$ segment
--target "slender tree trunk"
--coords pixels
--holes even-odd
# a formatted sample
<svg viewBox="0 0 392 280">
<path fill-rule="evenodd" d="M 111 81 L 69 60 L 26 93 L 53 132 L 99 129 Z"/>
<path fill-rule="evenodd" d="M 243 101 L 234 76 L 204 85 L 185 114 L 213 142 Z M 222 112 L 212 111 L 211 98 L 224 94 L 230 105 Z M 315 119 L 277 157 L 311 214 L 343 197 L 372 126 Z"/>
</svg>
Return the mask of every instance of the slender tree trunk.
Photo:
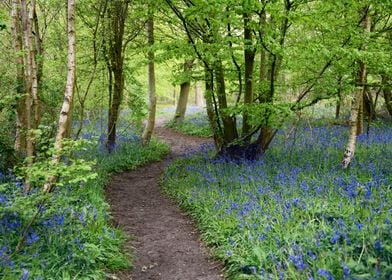
<svg viewBox="0 0 392 280">
<path fill-rule="evenodd" d="M 35 36 L 33 32 L 34 20 L 36 1 L 32 0 L 29 4 L 26 0 L 22 0 L 22 16 L 24 24 L 24 38 L 25 50 L 27 53 L 27 62 L 26 66 L 28 75 L 27 80 L 29 84 L 28 87 L 32 100 L 32 110 L 33 115 L 32 128 L 37 129 L 40 122 L 40 106 L 38 96 L 38 78 L 37 74 L 36 45 L 36 40 Z"/>
<path fill-rule="evenodd" d="M 176 109 L 176 112 L 174 117 L 174 121 L 178 123 L 181 123 L 184 119 L 186 111 L 188 100 L 190 89 L 190 72 L 193 65 L 193 60 L 189 60 L 184 63 L 184 76 L 187 76 L 186 80 L 181 83 L 180 88 L 180 94 Z"/>
<path fill-rule="evenodd" d="M 225 79 L 224 75 L 224 71 L 221 60 L 215 64 L 215 71 L 217 88 L 217 92 L 219 108 L 220 112 L 221 112 L 228 108 L 226 93 Z M 235 118 L 232 117 L 225 113 L 224 112 L 221 116 L 223 124 L 224 142 L 225 145 L 228 145 L 234 140 L 238 137 Z"/>
<path fill-rule="evenodd" d="M 11 8 L 12 28 L 12 32 L 13 44 L 16 60 L 16 91 L 17 95 L 16 124 L 16 132 L 14 148 L 16 153 L 18 157 L 24 158 L 26 155 L 26 126 L 25 128 L 26 120 L 25 109 L 26 105 L 25 96 L 26 94 L 25 85 L 24 64 L 22 44 L 21 18 L 20 11 L 20 0 L 13 0 Z"/>
<path fill-rule="evenodd" d="M 76 66 L 75 57 L 75 46 L 76 42 L 75 29 L 75 0 L 68 0 L 67 5 L 67 23 L 68 45 L 68 60 L 67 65 L 68 65 L 66 86 L 64 94 L 64 98 L 60 114 L 57 133 L 56 136 L 54 148 L 53 163 L 57 165 L 60 161 L 61 151 L 63 147 L 63 141 L 66 135 L 67 124 L 71 122 L 69 113 L 72 105 L 73 100 L 73 96 L 75 81 Z M 49 193 L 52 189 L 57 179 L 57 178 L 53 176 L 45 183 L 44 187 L 44 191 Z"/>
<path fill-rule="evenodd" d="M 146 125 L 144 129 L 142 137 L 143 141 L 143 145 L 147 145 L 150 142 L 154 128 L 155 124 L 156 110 L 156 92 L 155 69 L 155 55 L 152 49 L 154 45 L 154 23 L 153 14 L 150 14 L 147 23 L 147 30 L 148 46 L 151 48 L 148 52 L 148 86 L 149 104 L 148 117 Z"/>
<path fill-rule="evenodd" d="M 340 93 L 338 93 L 338 98 L 336 102 L 335 118 L 337 121 L 340 117 L 341 105 L 342 101 L 342 97 Z"/>
<path fill-rule="evenodd" d="M 386 75 L 382 75 L 383 94 L 384 95 L 385 105 L 390 116 L 392 117 L 392 92 L 390 84 L 389 86 L 388 84 L 390 80 L 389 79 Z"/>
<path fill-rule="evenodd" d="M 34 150 L 32 130 L 31 115 L 31 99 L 33 88 L 33 69 L 32 64 L 31 49 L 29 44 L 30 38 L 31 26 L 29 22 L 28 12 L 28 8 L 27 4 L 25 0 L 21 0 L 21 17 L 23 29 L 23 39 L 22 41 L 23 45 L 25 66 L 24 70 L 25 74 L 25 87 L 26 91 L 25 104 L 25 118 L 26 138 L 26 156 L 29 158 L 28 162 L 28 166 L 32 164 L 32 158 L 34 154 Z"/>
<path fill-rule="evenodd" d="M 214 92 L 213 75 L 213 71 L 205 67 L 205 91 L 207 116 L 208 116 L 210 126 L 213 132 L 214 142 L 216 149 L 216 150 L 220 150 L 223 144 L 223 138 L 221 125 L 216 112 L 214 108 L 216 109 L 214 102 L 214 96 L 213 98 Z"/>
<path fill-rule="evenodd" d="M 350 118 L 349 123 L 350 128 L 348 141 L 347 146 L 345 150 L 341 164 L 343 169 L 348 168 L 354 156 L 356 147 L 357 137 L 359 134 L 363 132 L 363 127 L 361 110 L 363 110 L 363 97 L 365 93 L 366 89 L 367 73 L 367 68 L 366 64 L 362 61 L 359 62 L 358 84 L 356 92 L 353 99 Z M 365 8 L 366 14 L 363 18 L 363 23 L 364 33 L 370 33 L 371 24 L 369 15 L 368 14 L 369 6 L 366 10 Z"/>
<path fill-rule="evenodd" d="M 243 121 L 242 134 L 245 135 L 250 131 L 251 127 L 249 120 L 249 107 L 247 108 L 248 105 L 252 104 L 254 100 L 253 91 L 254 91 L 253 86 L 254 83 L 253 78 L 255 52 L 252 41 L 252 30 L 249 25 L 250 21 L 250 16 L 248 13 L 244 13 L 243 17 L 244 23 L 244 42 L 245 50 L 244 48 L 245 71 L 245 84 L 244 101 L 245 109 L 243 115 Z"/>
<path fill-rule="evenodd" d="M 338 86 L 336 95 L 337 95 L 336 107 L 335 112 L 335 118 L 337 121 L 340 117 L 340 115 L 342 100 L 342 87 L 341 89 L 342 83 L 342 78 L 343 77 L 339 76 L 337 81 L 338 85 L 336 86 Z"/>
<path fill-rule="evenodd" d="M 124 39 L 125 22 L 128 14 L 128 1 L 115 0 L 110 2 L 111 9 L 108 11 L 111 36 L 109 44 L 110 46 L 110 69 L 113 73 L 114 84 L 113 85 L 113 94 L 110 103 L 109 111 L 108 130 L 107 148 L 110 153 L 114 149 L 116 141 L 116 137 L 117 123 L 123 96 L 124 86 L 124 73 L 123 71 L 124 57 L 123 53 L 124 49 L 123 43 Z"/>
</svg>

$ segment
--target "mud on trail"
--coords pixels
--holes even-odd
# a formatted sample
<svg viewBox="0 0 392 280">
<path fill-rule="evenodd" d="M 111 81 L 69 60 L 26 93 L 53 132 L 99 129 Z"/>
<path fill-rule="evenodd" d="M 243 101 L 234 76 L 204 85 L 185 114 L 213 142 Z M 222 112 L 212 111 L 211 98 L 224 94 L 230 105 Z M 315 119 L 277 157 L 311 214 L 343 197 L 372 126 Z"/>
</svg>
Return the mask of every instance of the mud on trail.
<svg viewBox="0 0 392 280">
<path fill-rule="evenodd" d="M 133 171 L 125 172 L 114 176 L 106 194 L 109 201 L 114 223 L 135 239 L 127 242 L 125 250 L 129 251 L 134 257 L 132 270 L 121 271 L 116 273 L 116 279 L 149 280 L 214 280 L 223 279 L 221 265 L 213 260 L 206 249 L 200 241 L 198 232 L 190 218 L 179 210 L 177 205 L 163 194 L 159 185 L 160 179 L 165 168 L 173 159 L 186 155 L 190 151 L 198 148 L 209 140 L 201 138 L 183 135 L 167 128 L 157 127 L 154 135 L 171 145 L 171 153 L 164 161 L 153 163 Z"/>
</svg>

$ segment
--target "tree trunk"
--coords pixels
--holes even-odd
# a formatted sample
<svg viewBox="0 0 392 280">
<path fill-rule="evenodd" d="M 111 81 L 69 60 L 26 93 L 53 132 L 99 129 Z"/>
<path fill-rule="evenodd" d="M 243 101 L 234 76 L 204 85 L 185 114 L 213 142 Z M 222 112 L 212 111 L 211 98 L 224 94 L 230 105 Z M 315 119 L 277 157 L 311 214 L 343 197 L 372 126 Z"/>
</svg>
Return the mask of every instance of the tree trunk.
<svg viewBox="0 0 392 280">
<path fill-rule="evenodd" d="M 186 80 L 181 83 L 180 88 L 180 94 L 179 99 L 177 105 L 176 112 L 174 117 L 174 121 L 177 123 L 181 123 L 184 119 L 186 111 L 188 100 L 190 89 L 190 72 L 193 65 L 193 60 L 189 60 L 184 63 L 184 76 L 186 76 Z"/>
<path fill-rule="evenodd" d="M 29 5 L 25 0 L 22 0 L 22 15 L 24 27 L 24 42 L 27 59 L 26 63 L 27 73 L 28 77 L 26 79 L 28 83 L 28 87 L 32 100 L 32 110 L 33 115 L 32 128 L 34 129 L 38 128 L 40 121 L 40 106 L 38 96 L 38 89 L 37 62 L 36 55 L 37 57 L 36 46 L 36 39 L 32 29 L 34 25 L 34 18 L 36 2 L 35 0 L 32 0 Z"/>
<path fill-rule="evenodd" d="M 71 121 L 69 113 L 72 106 L 75 81 L 76 64 L 75 59 L 75 45 L 76 41 L 75 30 L 75 0 L 68 0 L 67 5 L 67 23 L 68 45 L 68 60 L 67 65 L 68 65 L 66 86 L 64 94 L 64 98 L 60 114 L 57 133 L 56 136 L 54 148 L 53 163 L 57 165 L 60 161 L 61 151 L 63 147 L 63 141 L 66 135 L 67 125 Z M 52 189 L 57 179 L 57 178 L 53 176 L 45 183 L 44 187 L 44 191 L 49 193 Z"/>
<path fill-rule="evenodd" d="M 223 111 L 228 108 L 227 101 L 225 83 L 224 71 L 221 60 L 215 64 L 215 70 L 217 89 L 218 103 L 219 107 L 219 111 L 222 112 L 221 116 L 223 124 L 224 145 L 228 145 L 234 140 L 238 137 L 235 118 L 232 117 Z"/>
<path fill-rule="evenodd" d="M 253 93 L 253 83 L 254 85 L 253 76 L 254 66 L 255 52 L 252 41 L 252 34 L 253 30 L 249 26 L 250 19 L 250 15 L 248 13 L 244 13 L 243 17 L 244 25 L 244 49 L 245 71 L 245 82 L 244 103 L 244 107 L 245 105 L 243 116 L 243 121 L 242 134 L 244 135 L 248 134 L 251 128 L 249 121 L 249 109 L 248 105 L 252 104 L 254 100 Z"/>
<path fill-rule="evenodd" d="M 335 118 L 337 121 L 340 117 L 341 105 L 342 101 L 342 97 L 340 93 L 338 93 L 338 98 L 336 102 L 335 117 Z"/>
<path fill-rule="evenodd" d="M 216 110 L 213 108 L 217 109 L 214 103 L 214 98 L 213 75 L 213 71 L 205 67 L 205 91 L 207 116 L 208 116 L 210 126 L 213 132 L 214 142 L 216 149 L 216 150 L 220 150 L 223 144 L 223 135 L 222 130 L 218 116 Z"/>
<path fill-rule="evenodd" d="M 347 146 L 345 150 L 341 164 L 343 169 L 347 169 L 352 161 L 355 153 L 357 137 L 363 130 L 362 115 L 361 110 L 363 110 L 363 97 L 365 93 L 366 89 L 367 75 L 367 66 L 363 61 L 359 61 L 359 69 L 356 94 L 355 93 L 352 105 L 349 123 L 350 129 L 348 141 Z M 362 23 L 365 33 L 370 33 L 371 24 L 369 14 L 370 7 L 364 10 L 366 11 L 366 15 L 363 17 L 363 21 Z M 366 46 L 363 47 L 366 49 Z"/>
<path fill-rule="evenodd" d="M 25 86 L 24 65 L 22 43 L 21 19 L 20 8 L 20 0 L 13 0 L 11 8 L 12 28 L 12 37 L 14 50 L 16 58 L 16 88 L 17 98 L 16 121 L 16 131 L 14 148 L 17 156 L 23 159 L 26 155 L 26 126 L 25 128 L 26 120 L 25 121 L 26 115 L 25 116 L 26 107 L 26 91 Z"/>
<path fill-rule="evenodd" d="M 22 42 L 25 55 L 24 56 L 25 65 L 24 69 L 25 77 L 25 87 L 26 91 L 25 102 L 25 124 L 24 126 L 26 130 L 26 155 L 29 159 L 28 161 L 28 165 L 32 165 L 32 158 L 34 154 L 33 136 L 31 131 L 32 127 L 31 118 L 31 100 L 33 88 L 33 79 L 32 54 L 30 44 L 30 40 L 31 26 L 29 21 L 28 12 L 28 8 L 27 4 L 25 0 L 21 0 L 21 17 L 23 29 L 23 38 Z"/>
<path fill-rule="evenodd" d="M 117 124 L 120 108 L 122 102 L 124 87 L 124 74 L 123 70 L 124 58 L 123 52 L 124 44 L 123 46 L 124 37 L 125 23 L 128 13 L 128 1 L 114 0 L 116 1 L 110 1 L 110 8 L 108 12 L 111 37 L 109 42 L 110 50 L 110 62 L 109 71 L 112 71 L 114 80 L 113 91 L 113 95 L 111 99 L 109 110 L 107 147 L 108 151 L 110 152 L 114 149 L 116 142 L 116 134 Z"/>
<path fill-rule="evenodd" d="M 388 84 L 390 80 L 386 75 L 382 75 L 383 94 L 384 95 L 385 105 L 390 116 L 392 117 L 392 92 L 390 84 L 389 86 Z"/>
<path fill-rule="evenodd" d="M 149 106 L 147 123 L 144 129 L 142 137 L 143 141 L 143 145 L 148 145 L 151 139 L 155 124 L 156 108 L 156 92 L 155 69 L 155 55 L 152 49 L 154 45 L 154 25 L 153 14 L 150 14 L 147 23 L 147 34 L 149 50 L 148 53 L 148 84 Z"/>
<path fill-rule="evenodd" d="M 200 81 L 196 81 L 195 86 L 195 102 L 196 106 L 200 107 L 204 107 L 205 106 L 205 102 L 202 90 L 202 86 Z"/>
</svg>

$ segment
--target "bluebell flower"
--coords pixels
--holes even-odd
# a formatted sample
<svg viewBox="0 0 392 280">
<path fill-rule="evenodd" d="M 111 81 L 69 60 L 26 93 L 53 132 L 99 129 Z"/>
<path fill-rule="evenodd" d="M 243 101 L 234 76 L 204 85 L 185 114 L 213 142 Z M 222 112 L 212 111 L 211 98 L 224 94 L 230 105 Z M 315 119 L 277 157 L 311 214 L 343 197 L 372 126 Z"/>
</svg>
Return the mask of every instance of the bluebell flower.
<svg viewBox="0 0 392 280">
<path fill-rule="evenodd" d="M 344 276 L 344 279 L 350 279 L 350 270 L 344 262 L 342 264 Z"/>
<path fill-rule="evenodd" d="M 319 268 L 318 271 L 318 276 L 323 277 L 325 277 L 326 280 L 334 280 L 334 278 L 331 273 L 326 270 Z"/>
<path fill-rule="evenodd" d="M 27 269 L 23 268 L 22 271 L 22 275 L 21 280 L 27 280 L 29 277 L 29 271 Z"/>
<path fill-rule="evenodd" d="M 373 247 L 374 247 L 374 248 L 377 252 L 381 252 L 382 250 L 382 244 L 380 240 L 376 240 Z"/>
</svg>

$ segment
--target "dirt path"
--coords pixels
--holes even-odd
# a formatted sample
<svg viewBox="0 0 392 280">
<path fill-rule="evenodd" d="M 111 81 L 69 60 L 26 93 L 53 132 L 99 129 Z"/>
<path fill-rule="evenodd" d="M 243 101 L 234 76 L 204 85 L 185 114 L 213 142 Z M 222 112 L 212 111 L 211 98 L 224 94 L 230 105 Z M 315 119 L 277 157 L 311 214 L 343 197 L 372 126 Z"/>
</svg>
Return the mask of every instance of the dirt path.
<svg viewBox="0 0 392 280">
<path fill-rule="evenodd" d="M 133 263 L 135 268 L 131 271 L 121 271 L 115 276 L 119 279 L 125 279 L 142 280 L 146 279 L 157 280 L 214 280 L 223 279 L 221 271 L 221 265 L 215 262 L 209 257 L 208 250 L 200 243 L 199 236 L 192 221 L 178 209 L 174 202 L 162 195 L 159 185 L 159 181 L 164 169 L 173 159 L 188 153 L 190 149 L 196 149 L 208 140 L 201 138 L 186 136 L 169 129 L 158 127 L 155 131 L 156 136 L 167 142 L 171 147 L 171 153 L 165 161 L 150 164 L 137 170 L 123 173 L 115 176 L 107 192 L 107 197 L 111 205 L 111 209 L 114 221 L 128 234 L 136 238 L 126 244 L 127 248 L 135 257 Z"/>
</svg>

